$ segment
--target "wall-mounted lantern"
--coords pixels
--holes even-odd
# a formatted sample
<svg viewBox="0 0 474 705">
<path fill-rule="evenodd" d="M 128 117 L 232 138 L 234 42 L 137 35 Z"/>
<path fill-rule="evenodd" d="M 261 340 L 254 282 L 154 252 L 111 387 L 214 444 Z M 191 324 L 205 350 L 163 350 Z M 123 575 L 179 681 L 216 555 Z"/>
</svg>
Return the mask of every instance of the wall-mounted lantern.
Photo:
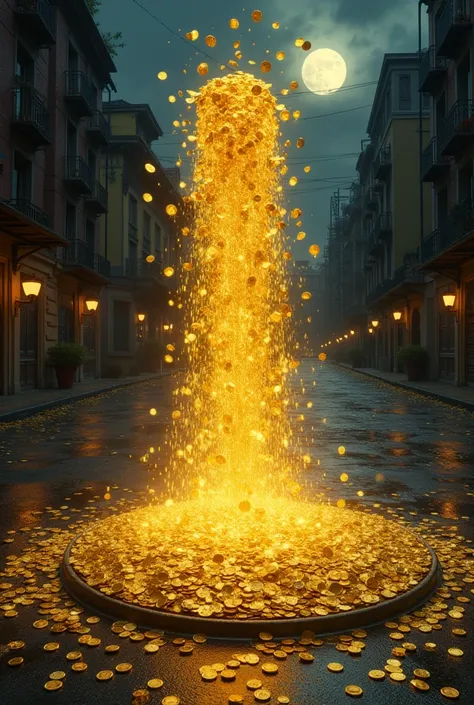
<svg viewBox="0 0 474 705">
<path fill-rule="evenodd" d="M 455 314 L 456 322 L 458 319 L 458 312 L 455 308 L 456 298 L 456 294 L 452 293 L 447 293 L 443 295 L 443 301 L 445 306 L 448 311 Z"/>
<path fill-rule="evenodd" d="M 396 322 L 400 321 L 402 317 L 402 312 L 400 311 L 394 311 L 393 313 L 393 317 Z"/>
<path fill-rule="evenodd" d="M 89 316 L 94 315 L 97 311 L 99 306 L 99 302 L 98 298 L 94 297 L 88 297 L 85 301 L 85 305 L 86 311 L 83 312 L 81 316 L 81 324 L 83 324 L 85 316 Z"/>
<path fill-rule="evenodd" d="M 26 299 L 17 299 L 14 304 L 14 315 L 16 318 L 19 314 L 21 307 L 26 304 L 31 303 L 37 298 L 40 292 L 42 286 L 42 282 L 33 277 L 30 279 L 28 279 L 22 282 L 22 286 Z"/>
</svg>

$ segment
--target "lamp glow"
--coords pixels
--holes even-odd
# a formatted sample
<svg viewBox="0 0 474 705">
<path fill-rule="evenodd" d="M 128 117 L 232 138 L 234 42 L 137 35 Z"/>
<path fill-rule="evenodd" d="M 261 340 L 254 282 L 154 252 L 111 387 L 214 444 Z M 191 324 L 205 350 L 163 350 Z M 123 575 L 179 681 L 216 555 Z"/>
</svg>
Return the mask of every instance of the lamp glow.
<svg viewBox="0 0 474 705">
<path fill-rule="evenodd" d="M 456 295 L 451 293 L 447 293 L 449 294 L 444 294 L 443 297 L 444 304 L 447 309 L 452 309 L 454 306 L 456 299 Z"/>
<path fill-rule="evenodd" d="M 394 311 L 393 313 L 393 317 L 395 321 L 400 321 L 402 316 L 402 312 L 398 311 Z"/>
<path fill-rule="evenodd" d="M 37 297 L 40 292 L 42 284 L 40 281 L 32 279 L 22 282 L 22 286 L 25 296 L 30 297 Z"/>
<path fill-rule="evenodd" d="M 373 329 L 371 326 L 368 330 L 368 331 L 371 335 L 373 333 Z"/>
<path fill-rule="evenodd" d="M 146 316 L 146 314 L 142 313 L 138 313 L 137 316 L 139 322 L 143 322 L 145 320 Z"/>
<path fill-rule="evenodd" d="M 166 324 L 163 327 L 163 328 L 165 331 L 169 331 L 170 330 L 170 326 Z"/>
<path fill-rule="evenodd" d="M 371 321 L 372 327 L 374 328 L 378 327 L 379 323 L 380 322 L 376 319 Z"/>
<path fill-rule="evenodd" d="M 90 299 L 85 301 L 85 305 L 88 312 L 92 312 L 97 311 L 99 305 L 99 301 L 96 299 Z"/>
<path fill-rule="evenodd" d="M 351 330 L 350 333 L 351 335 L 355 335 L 355 331 L 353 330 Z"/>
</svg>

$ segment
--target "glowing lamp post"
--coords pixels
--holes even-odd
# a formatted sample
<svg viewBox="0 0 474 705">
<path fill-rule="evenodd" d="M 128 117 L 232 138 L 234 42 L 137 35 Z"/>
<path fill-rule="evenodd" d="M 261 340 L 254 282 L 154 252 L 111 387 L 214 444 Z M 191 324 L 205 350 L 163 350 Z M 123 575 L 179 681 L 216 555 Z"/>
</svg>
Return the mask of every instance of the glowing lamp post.
<svg viewBox="0 0 474 705">
<path fill-rule="evenodd" d="M 27 298 L 25 299 L 16 299 L 14 306 L 14 314 L 16 318 L 19 314 L 20 308 L 24 305 L 33 302 L 38 296 L 40 292 L 42 286 L 42 282 L 36 279 L 32 278 L 22 282 L 22 286 L 24 294 Z"/>
<path fill-rule="evenodd" d="M 456 299 L 456 295 L 452 293 L 448 293 L 443 295 L 443 301 L 447 311 L 451 312 L 455 314 L 456 322 L 458 319 L 458 311 L 453 307 L 455 307 Z"/>
<path fill-rule="evenodd" d="M 138 313 L 137 316 L 138 321 L 141 323 L 145 322 L 146 314 L 142 313 Z"/>
<path fill-rule="evenodd" d="M 373 330 L 375 330 L 371 327 L 369 327 L 368 330 L 369 334 L 373 334 Z"/>
<path fill-rule="evenodd" d="M 99 299 L 94 297 L 90 297 L 85 300 L 85 307 L 86 311 L 83 312 L 81 316 L 81 323 L 84 323 L 84 317 L 93 315 L 97 312 L 99 305 Z"/>
<path fill-rule="evenodd" d="M 377 328 L 379 325 L 379 321 L 376 319 L 375 319 L 371 321 L 371 324 L 373 328 Z"/>
<path fill-rule="evenodd" d="M 402 317 L 402 312 L 398 311 L 394 311 L 393 313 L 393 317 L 396 322 L 400 321 Z"/>
</svg>

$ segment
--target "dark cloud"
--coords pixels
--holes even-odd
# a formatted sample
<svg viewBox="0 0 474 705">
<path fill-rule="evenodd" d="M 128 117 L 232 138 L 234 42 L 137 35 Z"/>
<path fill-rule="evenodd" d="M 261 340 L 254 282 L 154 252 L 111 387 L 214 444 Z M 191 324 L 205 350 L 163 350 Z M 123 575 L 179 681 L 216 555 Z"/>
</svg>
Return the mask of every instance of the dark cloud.
<svg viewBox="0 0 474 705">
<path fill-rule="evenodd" d="M 409 0 L 338 0 L 333 11 L 333 17 L 336 22 L 348 25 L 358 25 L 360 26 L 373 25 L 378 23 L 395 12 L 400 10 L 408 4 Z"/>
</svg>

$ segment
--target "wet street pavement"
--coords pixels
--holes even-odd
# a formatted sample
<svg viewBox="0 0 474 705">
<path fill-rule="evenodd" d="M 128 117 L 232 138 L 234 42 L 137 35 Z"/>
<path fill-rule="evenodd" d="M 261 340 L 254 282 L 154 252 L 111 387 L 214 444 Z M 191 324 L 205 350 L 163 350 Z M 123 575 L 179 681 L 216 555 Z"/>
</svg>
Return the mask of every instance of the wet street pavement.
<svg viewBox="0 0 474 705">
<path fill-rule="evenodd" d="M 250 642 L 209 641 L 195 646 L 192 656 L 182 656 L 171 642 L 152 655 L 144 652 L 143 644 L 111 633 L 111 620 L 101 616 L 99 623 L 85 622 L 93 613 L 86 609 L 81 620 L 101 642 L 95 647 L 78 644 L 78 634 L 49 632 L 56 622 L 51 607 L 20 605 L 27 592 L 13 593 L 5 566 L 15 562 L 29 541 L 36 543 L 50 531 L 110 511 L 109 506 L 122 507 L 143 502 L 150 477 L 149 466 L 158 458 L 153 475 L 157 478 L 166 453 L 166 429 L 171 417 L 173 377 L 112 392 L 0 428 L 0 611 L 16 613 L 0 618 L 0 702 L 11 705 L 29 705 L 55 702 L 67 705 L 117 705 L 132 703 L 132 694 L 154 677 L 165 683 L 142 702 L 159 703 L 168 696 L 178 696 L 182 705 L 226 705 L 231 694 L 241 694 L 246 704 L 257 702 L 245 683 L 257 677 L 271 693 L 271 705 L 285 694 L 293 705 L 332 705 L 351 701 L 344 688 L 348 685 L 360 685 L 362 702 L 380 705 L 447 702 L 440 689 L 448 686 L 460 691 L 459 702 L 470 703 L 474 697 L 473 591 L 474 567 L 469 574 L 452 566 L 435 614 L 427 623 L 418 609 L 423 630 L 400 620 L 404 641 L 417 646 L 400 659 L 406 681 L 396 682 L 388 676 L 380 683 L 369 678 L 368 671 L 383 668 L 402 642 L 389 637 L 397 628 L 383 625 L 367 630 L 366 646 L 357 657 L 336 649 L 339 637 L 326 637 L 323 645 L 310 647 L 316 659 L 310 664 L 301 663 L 296 653 L 279 662 L 270 655 L 260 659 L 279 663 L 277 675 L 264 675 L 259 665 L 241 665 L 233 682 L 203 682 L 198 670 L 204 664 L 227 663 L 235 654 L 258 653 Z M 358 505 L 437 530 L 442 528 L 448 556 L 454 535 L 462 536 L 469 548 L 474 537 L 474 413 L 449 406 L 330 365 L 306 361 L 298 373 L 306 393 L 292 419 L 295 435 L 312 460 L 306 479 L 312 481 L 315 495 L 322 491 L 331 501 L 344 498 L 349 506 Z M 97 682 L 96 673 L 124 662 L 133 664 L 129 673 L 116 673 L 109 682 Z M 409 684 L 417 667 L 429 671 L 429 690 L 419 691 Z M 73 672 L 65 654 L 79 649 L 89 667 L 83 672 Z M 48 693 L 43 687 L 54 671 L 65 671 L 62 689 Z M 57 566 L 43 566 L 38 583 L 50 592 Z M 343 672 L 333 673 L 326 669 L 329 662 L 342 663 Z M 32 585 L 39 566 L 25 563 Z M 105 654 L 105 645 L 120 644 L 119 653 Z M 48 653 L 42 647 L 49 642 L 59 642 L 59 648 Z M 14 641 L 25 641 L 24 647 L 12 651 L 8 644 Z M 7 665 L 14 656 L 25 660 L 20 666 Z M 45 628 L 33 628 L 33 621 L 47 619 Z M 341 484 L 340 473 L 348 473 L 349 481 Z M 451 648 L 460 649 L 463 655 L 450 655 Z M 466 634 L 453 634 L 452 629 L 465 630 Z M 178 701 L 165 700 L 165 705 L 177 705 Z M 110 500 L 103 499 L 109 487 Z"/>
</svg>

